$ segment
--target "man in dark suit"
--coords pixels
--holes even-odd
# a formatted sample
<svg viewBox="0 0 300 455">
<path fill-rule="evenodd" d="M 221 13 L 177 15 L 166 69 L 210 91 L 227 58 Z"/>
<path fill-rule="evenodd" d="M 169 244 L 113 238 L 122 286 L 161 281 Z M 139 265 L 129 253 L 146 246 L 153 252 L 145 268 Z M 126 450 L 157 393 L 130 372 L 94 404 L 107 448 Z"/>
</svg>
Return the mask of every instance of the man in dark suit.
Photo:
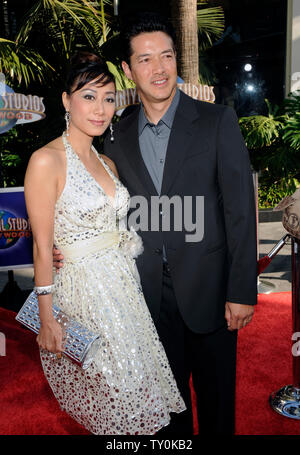
<svg viewBox="0 0 300 455">
<path fill-rule="evenodd" d="M 189 380 L 191 372 L 196 393 L 200 434 L 234 434 L 235 371 L 237 331 L 251 321 L 257 297 L 256 257 L 256 223 L 253 186 L 248 155 L 234 111 L 228 107 L 193 100 L 177 89 L 176 57 L 173 32 L 169 24 L 156 15 L 142 13 L 136 22 L 129 23 L 123 32 L 122 41 L 126 55 L 122 64 L 126 76 L 135 82 L 142 105 L 115 126 L 113 143 L 107 136 L 104 152 L 116 163 L 120 178 L 134 199 L 139 197 L 148 202 L 148 209 L 140 215 L 151 218 L 151 205 L 163 196 L 170 201 L 176 196 L 182 201 L 182 215 L 179 220 L 164 202 L 159 212 L 160 226 L 151 231 L 151 226 L 140 231 L 144 245 L 144 251 L 137 262 L 144 294 L 179 387 L 188 408 L 186 412 L 174 417 L 168 431 L 180 434 L 193 432 Z M 186 228 L 186 215 L 196 221 L 195 238 L 187 237 L 192 231 Z M 166 229 L 162 228 L 165 215 L 171 225 Z M 175 223 L 183 225 L 181 229 L 176 228 Z"/>
</svg>

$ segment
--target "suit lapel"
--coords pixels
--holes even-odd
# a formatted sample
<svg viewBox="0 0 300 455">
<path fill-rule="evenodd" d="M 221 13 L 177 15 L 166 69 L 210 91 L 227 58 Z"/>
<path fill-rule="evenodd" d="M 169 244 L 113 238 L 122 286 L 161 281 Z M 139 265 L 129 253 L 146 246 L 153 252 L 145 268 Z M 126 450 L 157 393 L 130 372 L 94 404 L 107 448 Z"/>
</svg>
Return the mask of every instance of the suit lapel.
<svg viewBox="0 0 300 455">
<path fill-rule="evenodd" d="M 186 153 L 193 142 L 193 134 L 195 131 L 193 125 L 193 121 L 199 117 L 199 114 L 196 109 L 193 100 L 189 97 L 181 92 L 180 95 L 180 100 L 176 112 L 173 123 L 168 145 L 164 170 L 161 194 L 167 194 L 175 181 L 176 177 L 182 166 L 185 159 Z"/>
<path fill-rule="evenodd" d="M 141 192 L 147 192 L 151 195 L 157 195 L 157 192 L 143 159 L 141 153 L 139 145 L 138 134 L 138 123 L 139 109 L 135 109 L 137 110 L 129 117 L 122 122 L 122 126 L 120 129 L 120 142 L 124 152 L 124 156 L 125 156 L 134 172 L 138 184 Z"/>
<path fill-rule="evenodd" d="M 167 194 L 175 181 L 176 177 L 182 166 L 188 149 L 193 143 L 193 135 L 195 131 L 193 123 L 199 116 L 193 100 L 182 92 L 180 92 L 180 100 L 175 115 L 169 140 L 167 150 L 162 183 L 161 194 Z M 129 163 L 136 177 L 136 183 L 139 189 L 137 192 L 142 193 L 147 193 L 151 196 L 157 196 L 158 194 L 142 157 L 139 145 L 138 134 L 138 126 L 139 108 L 124 120 L 120 126 L 120 142 L 125 157 Z"/>
</svg>

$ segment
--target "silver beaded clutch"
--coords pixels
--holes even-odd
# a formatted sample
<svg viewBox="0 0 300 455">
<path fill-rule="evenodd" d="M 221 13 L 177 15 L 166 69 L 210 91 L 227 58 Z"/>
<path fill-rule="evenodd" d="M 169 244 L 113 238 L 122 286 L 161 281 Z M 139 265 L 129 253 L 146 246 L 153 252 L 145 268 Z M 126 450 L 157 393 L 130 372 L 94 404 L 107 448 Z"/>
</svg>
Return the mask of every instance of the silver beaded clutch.
<svg viewBox="0 0 300 455">
<path fill-rule="evenodd" d="M 73 361 L 83 369 L 87 369 L 93 361 L 96 352 L 100 345 L 100 336 L 92 332 L 81 324 L 68 316 L 62 311 L 57 306 L 53 305 L 53 313 L 56 320 L 60 323 L 65 333 L 65 337 L 63 354 Z M 40 324 L 38 298 L 34 290 L 28 297 L 16 317 L 15 319 L 37 334 L 39 334 Z"/>
</svg>

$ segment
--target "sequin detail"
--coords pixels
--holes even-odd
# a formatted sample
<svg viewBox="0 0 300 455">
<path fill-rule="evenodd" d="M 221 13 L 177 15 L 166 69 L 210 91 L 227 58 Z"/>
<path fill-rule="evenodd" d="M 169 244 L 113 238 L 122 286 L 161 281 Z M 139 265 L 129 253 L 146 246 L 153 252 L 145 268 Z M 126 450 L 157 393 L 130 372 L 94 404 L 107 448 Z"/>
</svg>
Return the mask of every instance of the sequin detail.
<svg viewBox="0 0 300 455">
<path fill-rule="evenodd" d="M 101 348 L 97 353 L 94 362 L 86 372 L 63 356 L 58 362 L 46 351 L 41 351 L 42 367 L 60 407 L 92 433 L 100 435 L 151 435 L 170 422 L 170 412 L 182 412 L 186 407 L 181 397 L 140 288 L 138 271 L 133 257 L 142 246 L 133 233 L 123 233 L 121 243 L 67 262 L 55 277 L 54 303 L 69 315 L 101 336 Z M 65 187 L 55 207 L 55 221 L 54 236 L 56 247 L 79 244 L 81 240 L 96 238 L 102 232 L 119 230 L 122 219 L 126 216 L 129 206 L 129 193 L 99 155 L 99 159 L 115 183 L 116 187 L 114 200 L 109 199 L 100 186 L 88 172 L 72 148 L 66 144 L 67 171 Z"/>
</svg>

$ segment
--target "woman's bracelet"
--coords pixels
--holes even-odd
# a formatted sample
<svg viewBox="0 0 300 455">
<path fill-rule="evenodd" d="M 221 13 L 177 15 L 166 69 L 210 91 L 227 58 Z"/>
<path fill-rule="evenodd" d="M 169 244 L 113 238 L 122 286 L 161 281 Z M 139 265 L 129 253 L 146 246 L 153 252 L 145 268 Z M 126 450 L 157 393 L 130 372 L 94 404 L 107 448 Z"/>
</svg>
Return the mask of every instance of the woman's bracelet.
<svg viewBox="0 0 300 455">
<path fill-rule="evenodd" d="M 37 296 L 38 295 L 45 295 L 52 294 L 54 290 L 54 284 L 46 286 L 35 286 L 34 289 L 33 289 Z"/>
</svg>

